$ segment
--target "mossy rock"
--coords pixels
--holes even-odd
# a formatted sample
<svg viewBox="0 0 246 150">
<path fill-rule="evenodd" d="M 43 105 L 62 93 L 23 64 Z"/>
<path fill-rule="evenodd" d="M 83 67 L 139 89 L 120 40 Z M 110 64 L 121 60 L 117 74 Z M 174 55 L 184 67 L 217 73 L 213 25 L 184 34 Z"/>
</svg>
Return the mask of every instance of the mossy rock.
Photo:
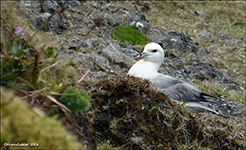
<svg viewBox="0 0 246 150">
<path fill-rule="evenodd" d="M 24 149 L 78 149 L 82 147 L 81 143 L 79 143 L 77 137 L 72 135 L 68 133 L 64 126 L 58 121 L 54 118 L 47 117 L 46 115 L 41 116 L 31 110 L 28 106 L 26 102 L 17 97 L 11 92 L 1 87 L 1 147 L 5 149 L 17 149 L 15 148 Z M 7 144 L 7 143 L 11 144 L 15 144 L 22 143 L 29 144 L 29 146 L 21 147 L 3 146 Z M 30 143 L 35 143 L 39 146 L 30 146 Z"/>
<path fill-rule="evenodd" d="M 112 37 L 116 38 L 117 39 L 122 42 L 128 41 L 132 43 L 130 44 L 136 45 L 141 44 L 143 45 L 148 43 L 149 41 L 141 32 L 136 26 L 129 25 L 125 24 L 126 25 L 118 26 L 117 26 L 113 28 L 113 32 Z"/>
</svg>

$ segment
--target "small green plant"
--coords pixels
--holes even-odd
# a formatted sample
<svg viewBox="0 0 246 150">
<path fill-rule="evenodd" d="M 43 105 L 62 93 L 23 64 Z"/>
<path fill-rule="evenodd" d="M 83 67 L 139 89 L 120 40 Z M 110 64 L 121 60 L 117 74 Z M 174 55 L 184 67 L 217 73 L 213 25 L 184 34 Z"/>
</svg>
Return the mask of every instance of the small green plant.
<svg viewBox="0 0 246 150">
<path fill-rule="evenodd" d="M 100 150 L 109 150 L 107 149 L 114 150 L 118 150 L 118 148 L 114 148 L 112 145 L 112 143 L 111 145 L 109 140 L 105 141 L 107 142 L 100 143 L 97 145 L 97 149 Z"/>
<path fill-rule="evenodd" d="M 9 81 L 14 79 L 24 71 L 25 65 L 22 63 L 21 62 L 23 55 L 29 51 L 25 49 L 19 50 L 19 46 L 15 40 L 9 47 L 9 51 L 12 51 L 12 56 L 6 57 L 6 59 L 2 59 L 1 62 L 1 81 Z"/>
<path fill-rule="evenodd" d="M 23 46 L 20 42 L 17 36 L 17 39 L 11 43 L 6 43 L 7 47 L 6 45 L 7 51 L 3 55 L 3 59 L 1 59 L 1 66 L 0 73 L 1 84 L 4 84 L 15 83 L 17 77 L 20 79 L 30 87 L 35 90 L 39 89 L 40 88 L 40 84 L 38 82 L 39 74 L 41 69 L 42 69 L 46 66 L 38 62 L 41 56 L 40 53 L 42 52 L 35 51 L 35 55 L 31 53 L 32 49 L 29 45 L 29 47 L 23 47 Z M 57 54 L 53 48 L 52 47 L 48 47 L 48 48 L 43 50 L 45 57 L 49 58 L 55 56 L 53 55 Z"/>
<path fill-rule="evenodd" d="M 144 37 L 138 29 L 137 27 L 129 25 L 125 24 L 127 25 L 119 26 L 117 26 L 113 28 L 113 32 L 112 37 L 116 38 L 117 39 L 122 42 L 128 41 L 132 43 L 131 44 L 135 45 L 142 44 L 143 44 L 143 45 L 148 43 L 150 41 L 145 37 Z"/>
<path fill-rule="evenodd" d="M 91 106 L 90 101 L 90 97 L 84 90 L 80 90 L 74 87 L 68 87 L 63 93 L 63 94 L 60 99 L 60 101 L 66 105 L 71 111 L 71 112 L 75 114 L 82 113 L 88 110 L 89 110 L 90 106 Z"/>
</svg>

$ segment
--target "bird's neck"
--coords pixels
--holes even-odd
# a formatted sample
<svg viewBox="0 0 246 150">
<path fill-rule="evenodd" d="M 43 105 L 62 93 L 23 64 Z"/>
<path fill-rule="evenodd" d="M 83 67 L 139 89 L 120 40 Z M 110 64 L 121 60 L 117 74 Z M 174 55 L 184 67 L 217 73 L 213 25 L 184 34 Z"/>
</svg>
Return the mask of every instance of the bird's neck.
<svg viewBox="0 0 246 150">
<path fill-rule="evenodd" d="M 137 62 L 131 67 L 131 68 L 128 73 L 129 75 L 142 78 L 145 79 L 150 79 L 150 77 L 152 77 L 156 75 L 157 75 L 158 71 L 159 68 L 161 64 L 155 64 L 157 63 L 141 60 Z"/>
</svg>

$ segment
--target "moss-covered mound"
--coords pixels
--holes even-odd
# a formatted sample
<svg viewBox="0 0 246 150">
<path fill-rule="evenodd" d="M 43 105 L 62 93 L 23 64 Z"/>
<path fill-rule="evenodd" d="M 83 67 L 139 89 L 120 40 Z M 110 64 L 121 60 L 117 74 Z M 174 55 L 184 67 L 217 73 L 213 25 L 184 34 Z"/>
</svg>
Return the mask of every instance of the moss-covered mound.
<svg viewBox="0 0 246 150">
<path fill-rule="evenodd" d="M 113 78 L 102 80 L 94 85 L 95 89 L 91 92 L 92 94 L 92 98 L 94 99 L 92 107 L 94 116 L 92 116 L 93 120 L 92 125 L 95 133 L 101 141 L 109 139 L 114 146 L 120 146 L 125 149 L 138 149 L 142 147 L 142 149 L 147 149 L 145 148 L 150 147 L 157 148 L 158 143 L 168 144 L 168 143 L 164 135 L 160 134 L 162 127 L 161 123 L 158 120 L 157 111 L 158 113 L 158 106 L 162 100 L 167 106 L 171 107 L 168 100 L 167 101 L 167 96 L 160 92 L 154 92 L 154 90 L 151 86 L 149 82 L 135 78 L 121 77 L 113 77 Z"/>
<path fill-rule="evenodd" d="M 78 142 L 77 136 L 73 136 L 67 132 L 64 126 L 58 121 L 54 118 L 51 118 L 44 115 L 37 115 L 43 113 L 36 113 L 27 107 L 26 102 L 17 97 L 11 92 L 9 92 L 1 87 L 1 149 L 17 149 L 15 148 L 22 149 L 77 149 L 82 148 L 82 144 Z M 26 146 L 15 146 L 11 144 L 19 144 L 26 144 Z"/>
<path fill-rule="evenodd" d="M 112 37 L 113 37 L 117 39 L 122 42 L 128 41 L 132 43 L 131 44 L 135 45 L 142 44 L 147 44 L 149 41 L 150 40 L 142 35 L 142 34 L 136 26 L 129 25 L 125 24 L 126 25 L 117 26 L 113 28 L 113 32 Z"/>
<path fill-rule="evenodd" d="M 188 112 L 181 106 L 173 103 L 165 94 L 155 90 L 148 81 L 132 77 L 122 77 L 116 76 L 108 79 L 103 79 L 91 86 L 91 95 L 93 100 L 91 110 L 88 114 L 90 119 L 93 131 L 99 142 L 104 142 L 108 140 L 115 147 L 119 147 L 123 149 L 170 149 L 209 148 L 218 149 L 243 148 L 245 137 L 243 137 L 244 131 L 242 127 L 238 128 L 240 124 L 235 124 L 223 118 L 209 114 L 192 114 Z"/>
</svg>

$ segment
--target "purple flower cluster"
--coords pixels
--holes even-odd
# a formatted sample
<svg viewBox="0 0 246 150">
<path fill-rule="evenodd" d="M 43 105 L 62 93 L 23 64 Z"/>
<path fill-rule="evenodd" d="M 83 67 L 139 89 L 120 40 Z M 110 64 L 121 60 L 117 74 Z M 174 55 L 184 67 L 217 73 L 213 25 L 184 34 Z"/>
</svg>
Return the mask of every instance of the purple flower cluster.
<svg viewBox="0 0 246 150">
<path fill-rule="evenodd" d="M 21 35 L 20 39 L 24 39 L 25 35 L 25 33 L 23 33 L 23 29 L 25 28 L 18 26 L 17 28 L 16 26 L 15 35 L 17 35 L 17 36 L 21 34 Z"/>
</svg>

